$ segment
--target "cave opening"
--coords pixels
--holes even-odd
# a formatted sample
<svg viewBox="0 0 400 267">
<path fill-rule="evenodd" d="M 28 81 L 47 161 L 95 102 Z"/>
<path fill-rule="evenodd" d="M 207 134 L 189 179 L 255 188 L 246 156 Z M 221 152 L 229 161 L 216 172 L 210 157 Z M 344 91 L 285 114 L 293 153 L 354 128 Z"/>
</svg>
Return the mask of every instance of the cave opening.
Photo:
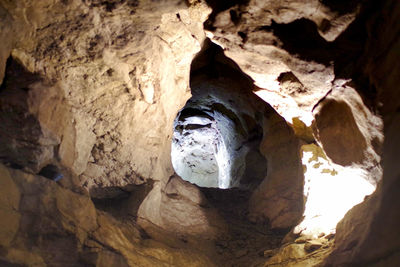
<svg viewBox="0 0 400 267">
<path fill-rule="evenodd" d="M 270 123 L 270 114 L 276 114 L 275 110 L 254 93 L 254 83 L 252 79 L 242 72 L 235 62 L 225 56 L 222 48 L 210 42 L 206 41 L 203 49 L 191 63 L 190 87 L 192 96 L 178 113 L 174 121 L 171 148 L 171 161 L 176 174 L 186 181 L 192 183 L 191 196 L 199 194 L 206 198 L 201 207 L 201 211 L 206 213 L 206 222 L 212 225 L 221 220 L 223 226 L 217 226 L 218 233 L 211 246 L 213 251 L 219 254 L 214 258 L 223 259 L 233 263 L 233 259 L 240 257 L 241 264 L 245 264 L 247 257 L 259 261 L 264 250 L 278 247 L 286 233 L 289 229 L 271 229 L 268 219 L 253 220 L 250 215 L 254 210 L 254 195 L 256 191 L 265 192 L 265 186 L 261 186 L 267 179 L 269 159 L 260 147 L 269 134 L 264 130 Z M 216 211 L 216 219 L 212 214 L 211 210 Z M 188 244 L 195 242 L 189 238 Z M 246 253 L 245 257 L 238 253 Z"/>
<path fill-rule="evenodd" d="M 247 89 L 250 93 L 251 85 L 243 73 L 233 67 L 233 63 L 223 56 L 220 48 L 209 42 L 203 52 L 193 61 L 191 71 L 191 84 L 192 96 L 178 114 L 174 122 L 174 131 L 171 148 L 171 158 L 175 172 L 183 179 L 204 188 L 232 189 L 233 188 L 246 189 L 254 188 L 265 178 L 267 170 L 267 163 L 265 157 L 260 153 L 259 148 L 263 135 L 263 115 L 254 100 L 254 95 L 242 93 Z"/>
<path fill-rule="evenodd" d="M 0 265 L 9 266 L 313 266 L 399 266 L 400 176 L 398 157 L 400 122 L 399 65 L 398 56 L 400 1 L 277 1 L 238 0 L 158 1 L 119 0 L 85 1 L 19 1 L 0 1 L 0 19 L 3 44 L 0 53 L 0 215 Z"/>
</svg>

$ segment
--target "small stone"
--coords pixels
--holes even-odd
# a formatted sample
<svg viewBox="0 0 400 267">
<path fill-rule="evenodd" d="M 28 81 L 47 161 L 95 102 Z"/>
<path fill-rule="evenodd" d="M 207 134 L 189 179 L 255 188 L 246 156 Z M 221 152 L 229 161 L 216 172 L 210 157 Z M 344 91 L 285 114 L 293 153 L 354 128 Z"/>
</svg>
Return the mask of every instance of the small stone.
<svg viewBox="0 0 400 267">
<path fill-rule="evenodd" d="M 302 237 L 297 238 L 295 241 L 296 244 L 300 244 L 305 243 L 309 240 L 311 239 L 305 236 L 300 236 Z"/>
<path fill-rule="evenodd" d="M 318 241 L 313 240 L 311 241 L 307 241 L 304 247 L 304 250 L 308 253 L 310 253 L 320 248 L 321 246 L 322 248 L 322 244 Z"/>
<path fill-rule="evenodd" d="M 263 252 L 263 256 L 266 258 L 272 257 L 275 253 L 275 250 L 266 250 Z"/>
</svg>

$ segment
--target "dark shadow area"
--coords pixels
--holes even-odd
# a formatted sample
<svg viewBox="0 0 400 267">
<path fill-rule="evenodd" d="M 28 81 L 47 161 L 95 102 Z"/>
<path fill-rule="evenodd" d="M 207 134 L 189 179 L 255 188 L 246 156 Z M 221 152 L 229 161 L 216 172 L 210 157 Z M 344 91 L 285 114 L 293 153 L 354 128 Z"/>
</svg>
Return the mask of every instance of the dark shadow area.
<svg viewBox="0 0 400 267">
<path fill-rule="evenodd" d="M 243 92 L 247 93 L 252 92 L 254 86 L 252 78 L 241 70 L 237 63 L 231 59 L 225 56 L 222 48 L 212 42 L 207 38 L 204 42 L 202 49 L 196 56 L 193 60 L 191 64 L 191 70 L 190 75 L 191 79 L 190 84 L 193 88 L 193 82 L 196 82 L 196 78 L 200 76 L 205 76 L 211 80 L 221 78 L 228 78 L 235 80 L 236 83 L 242 85 L 235 91 Z"/>
<path fill-rule="evenodd" d="M 39 122 L 35 116 L 31 114 L 29 104 L 29 93 L 31 85 L 42 80 L 38 74 L 32 73 L 27 70 L 17 61 L 10 57 L 7 62 L 4 80 L 0 88 L 0 161 L 5 164 L 18 169 L 26 169 L 35 173 L 39 172 L 47 155 L 51 155 L 57 143 L 43 133 Z"/>
<path fill-rule="evenodd" d="M 11 263 L 7 261 L 0 259 L 0 266 L 7 267 L 24 267 L 24 265 L 16 264 L 15 263 Z"/>
<path fill-rule="evenodd" d="M 40 76 L 37 74 L 32 73 L 25 69 L 18 61 L 14 59 L 10 56 L 6 62 L 6 66 L 5 75 L 2 83 L 0 86 L 0 92 L 7 90 L 21 90 L 25 92 L 29 91 L 29 85 L 35 82 L 42 80 Z"/>
<path fill-rule="evenodd" d="M 317 26 L 313 21 L 302 18 L 287 24 L 279 24 L 273 21 L 270 26 L 262 26 L 256 29 L 259 30 L 270 32 L 277 36 L 282 43 L 282 48 L 292 54 L 298 55 L 299 58 L 304 60 L 317 62 L 328 66 L 335 55 L 332 50 L 333 47 L 331 43 L 325 40 L 318 32 Z"/>
<path fill-rule="evenodd" d="M 212 188 L 200 188 L 201 192 L 205 195 L 206 199 L 216 208 L 229 227 L 229 237 L 225 239 L 220 239 L 215 241 L 215 245 L 222 258 L 226 257 L 225 266 L 257 266 L 265 263 L 264 251 L 274 249 L 280 246 L 283 239 L 289 230 L 282 231 L 270 230 L 267 223 L 253 223 L 249 221 L 247 217 L 248 213 L 248 201 L 251 195 L 250 190 L 243 190 L 236 188 L 223 190 Z"/>
<path fill-rule="evenodd" d="M 56 182 L 63 178 L 64 175 L 63 175 L 58 167 L 54 165 L 50 164 L 42 168 L 38 174 L 44 177 L 54 181 Z"/>
<path fill-rule="evenodd" d="M 212 12 L 209 17 L 205 22 L 204 24 L 204 28 L 209 30 L 216 29 L 212 26 L 218 13 L 219 13 L 235 6 L 240 7 L 248 4 L 250 0 L 206 0 L 206 3 L 212 8 Z M 240 15 L 241 17 L 239 10 L 232 9 L 231 11 L 230 9 L 230 16 L 233 23 L 236 24 L 240 21 Z"/>
<path fill-rule="evenodd" d="M 381 47 L 384 45 L 375 43 L 376 38 L 369 33 L 370 31 L 379 32 L 385 29 L 374 29 L 372 24 L 369 22 L 371 19 L 371 14 L 376 14 L 376 10 L 382 10 L 383 8 L 384 1 L 363 1 L 359 14 L 356 18 L 340 36 L 335 41 L 336 53 L 334 69 L 336 78 L 351 79 L 352 81 L 350 85 L 355 88 L 362 98 L 365 105 L 372 111 L 378 112 L 379 105 L 377 88 L 370 81 L 370 79 L 365 72 L 365 67 L 372 58 L 364 55 L 367 53 L 367 49 L 374 49 L 377 47 Z M 378 21 L 382 21 L 386 18 L 384 14 L 379 13 Z M 390 43 L 394 40 L 384 40 Z M 384 53 L 384 51 L 380 51 L 378 54 Z"/>
<path fill-rule="evenodd" d="M 140 206 L 144 199 L 151 190 L 153 186 L 154 181 L 149 180 L 147 183 L 140 185 L 128 185 L 124 187 L 114 187 L 100 188 L 101 192 L 101 198 L 92 197 L 91 198 L 96 208 L 112 215 L 116 218 L 123 220 L 136 220 L 137 216 L 137 212 Z M 94 192 L 97 189 L 92 189 L 90 193 L 96 195 Z"/>
</svg>

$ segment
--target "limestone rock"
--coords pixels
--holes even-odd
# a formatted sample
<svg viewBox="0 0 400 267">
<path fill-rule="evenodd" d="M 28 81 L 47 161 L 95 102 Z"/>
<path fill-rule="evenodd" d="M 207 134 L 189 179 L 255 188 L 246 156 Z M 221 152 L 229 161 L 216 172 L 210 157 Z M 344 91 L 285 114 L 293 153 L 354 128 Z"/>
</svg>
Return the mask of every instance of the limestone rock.
<svg viewBox="0 0 400 267">
<path fill-rule="evenodd" d="M 263 252 L 263 256 L 267 258 L 269 258 L 273 256 L 275 254 L 276 254 L 277 251 L 273 250 L 266 250 Z"/>
<path fill-rule="evenodd" d="M 261 180 L 265 178 L 266 162 L 260 153 L 259 147 L 262 137 L 262 112 L 264 103 L 252 94 L 251 90 L 253 86 L 245 75 L 225 62 L 226 58 L 213 44 L 206 50 L 201 52 L 207 56 L 207 51 L 218 50 L 205 66 L 206 60 L 198 56 L 192 65 L 196 70 L 191 78 L 192 97 L 178 115 L 174 123 L 174 132 L 171 155 L 174 169 L 183 179 L 203 187 L 216 187 L 224 189 L 237 187 L 241 188 L 256 187 Z M 216 69 L 215 73 L 211 75 L 207 69 Z M 215 57 L 219 59 L 215 62 Z"/>
<path fill-rule="evenodd" d="M 0 169 L 0 265 L 65 266 L 109 265 L 126 266 L 213 266 L 214 259 L 183 247 L 174 248 L 151 239 L 132 218 L 123 220 L 96 209 L 88 195 L 79 193 L 85 188 L 95 198 L 106 198 L 127 185 L 155 184 L 136 214 L 137 202 L 128 216 L 139 216 L 139 223 L 147 230 L 155 226 L 166 237 L 164 230 L 171 230 L 172 239 L 189 234 L 212 239 L 226 228 L 219 216 L 195 186 L 174 177 L 170 154 L 173 120 L 190 95 L 190 75 L 202 69 L 193 68 L 192 59 L 205 45 L 205 33 L 233 61 L 221 60 L 247 74 L 246 92 L 251 90 L 271 105 L 281 116 L 266 106 L 259 106 L 257 122 L 264 120 L 261 152 L 268 160 L 268 175 L 252 195 L 247 216 L 263 222 L 269 220 L 272 228 L 287 228 L 296 224 L 304 212 L 303 175 L 300 157 L 300 145 L 316 140 L 334 163 L 363 169 L 369 182 L 379 185 L 377 191 L 350 211 L 337 226 L 336 245 L 325 265 L 399 266 L 400 175 L 398 160 L 400 121 L 399 65 L 400 1 L 334 1 L 324 0 L 258 1 L 194 1 L 74 0 L 12 1 L 0 0 Z M 331 251 L 324 246 L 306 255 L 303 243 L 286 245 L 266 262 L 267 266 L 310 266 L 319 264 Z M 34 174 L 51 163 L 63 170 L 65 179 L 58 183 Z M 250 113 L 239 116 L 244 130 L 255 125 Z M 237 255 L 244 263 L 254 255 L 239 248 Z M 314 112 L 316 118 L 313 137 L 308 131 Z M 257 175 L 262 181 L 264 168 Z M 131 194 L 130 201 L 141 197 Z M 216 69 L 208 69 L 213 76 Z"/>
<path fill-rule="evenodd" d="M 329 234 L 334 234 L 337 223 L 343 218 L 349 209 L 363 201 L 366 196 L 374 192 L 375 188 L 368 180 L 367 172 L 359 168 L 353 167 L 345 167 L 332 163 L 325 154 L 322 148 L 315 144 L 308 144 L 301 147 L 304 172 L 305 179 L 304 184 L 305 209 L 302 222 L 294 228 L 294 232 L 301 235 L 315 238 Z M 340 194 L 340 200 L 336 197 Z"/>
<path fill-rule="evenodd" d="M 313 127 L 315 137 L 322 146 L 327 156 L 335 163 L 345 166 L 358 165 L 371 173 L 369 180 L 375 184 L 381 179 L 381 168 L 379 167 L 381 150 L 383 139 L 382 130 L 383 124 L 381 118 L 373 113 L 364 106 L 361 98 L 354 89 L 349 86 L 344 85 L 335 87 L 330 94 L 320 102 L 314 111 L 315 117 L 315 123 Z"/>
<path fill-rule="evenodd" d="M 226 229 L 222 220 L 214 208 L 210 207 L 203 195 L 197 187 L 188 182 L 184 181 L 178 176 L 172 176 L 163 191 L 159 185 L 155 185 L 153 189 L 143 202 L 138 211 L 139 223 L 144 229 L 151 228 L 153 224 L 177 235 L 184 236 L 195 236 L 204 239 L 215 238 L 224 234 Z"/>
<path fill-rule="evenodd" d="M 5 166 L 1 165 L 0 166 L 0 216 L 2 219 L 0 221 L 0 245 L 5 247 L 9 246 L 18 230 L 20 222 L 20 214 L 16 211 L 18 210 L 21 196 L 21 192 L 14 182 L 9 172 Z"/>
<path fill-rule="evenodd" d="M 304 250 L 308 253 L 312 252 L 322 247 L 323 244 L 320 242 L 313 240 L 311 241 L 307 241 L 304 246 Z"/>
<path fill-rule="evenodd" d="M 400 118 L 396 110 L 400 106 L 398 91 L 394 89 L 399 79 L 399 62 L 394 57 L 399 46 L 398 36 L 399 28 L 395 21 L 400 11 L 400 7 L 398 1 L 388 1 L 374 8 L 383 8 L 390 12 L 383 14 L 379 13 L 374 17 L 369 17 L 369 36 L 367 48 L 360 62 L 376 90 L 377 94 L 375 100 L 379 102 L 379 110 L 383 117 L 385 138 L 383 146 L 383 177 L 375 193 L 363 203 L 353 208 L 338 225 L 335 249 L 326 262 L 326 266 L 333 265 L 350 265 L 355 264 L 377 266 L 385 266 L 398 265 L 399 261 L 398 253 L 392 252 L 398 250 L 400 233 L 398 228 L 400 200 L 398 192 L 399 182 L 398 148 L 400 143 L 398 135 Z"/>
<path fill-rule="evenodd" d="M 39 81 L 40 77 L 27 71 L 20 63 L 15 60 L 10 58 L 8 61 L 8 67 L 6 71 L 6 79 L 2 85 L 0 104 L 1 113 L 0 118 L 0 155 L 4 162 L 16 165 L 22 168 L 24 167 L 30 171 L 37 172 L 53 159 L 55 146 L 60 142 L 56 135 L 51 132 L 46 128 L 42 128 L 38 117 L 31 111 L 31 107 L 38 103 L 33 103 L 29 91 L 33 84 Z"/>
<path fill-rule="evenodd" d="M 295 225 L 301 218 L 304 209 L 303 196 L 303 181 L 304 179 L 299 151 L 300 145 L 299 140 L 295 135 L 293 131 L 278 114 L 271 114 L 267 121 L 265 121 L 264 134 L 264 138 L 261 147 L 261 151 L 268 160 L 268 171 L 267 176 L 257 189 L 254 192 L 251 198 L 249 207 L 250 211 L 249 217 L 254 220 L 259 220 L 262 218 L 268 218 L 272 228 L 289 228 Z M 281 158 L 285 158 L 284 162 Z"/>
<path fill-rule="evenodd" d="M 292 244 L 284 247 L 280 249 L 278 253 L 273 256 L 269 259 L 268 260 L 265 266 L 274 265 L 285 264 L 285 262 L 299 258 L 301 258 L 305 256 L 304 245 L 300 244 Z"/>
<path fill-rule="evenodd" d="M 257 93 L 275 108 L 281 116 L 290 122 L 292 117 L 301 116 L 302 120 L 307 120 L 308 126 L 311 121 L 310 110 L 330 89 L 330 83 L 334 78 L 334 69 L 332 63 L 335 57 L 336 43 L 340 43 L 339 37 L 349 26 L 354 20 L 359 11 L 359 2 L 346 5 L 337 5 L 327 1 L 288 1 L 284 2 L 274 1 L 252 1 L 227 4 L 223 9 L 215 9 L 206 24 L 211 40 L 222 47 L 226 55 L 234 60 L 244 72 L 254 79 L 255 83 L 261 89 Z M 279 84 L 279 78 L 284 74 L 290 74 L 292 87 L 283 80 Z M 300 90 L 293 90 L 295 86 Z"/>
<path fill-rule="evenodd" d="M 188 91 L 190 62 L 205 38 L 201 25 L 211 10 L 203 3 L 189 6 L 176 2 L 159 3 L 122 1 L 110 4 L 83 1 L 54 2 L 48 1 L 39 4 L 28 1 L 14 4 L 2 0 L 1 11 L 9 21 L 2 35 L 12 31 L 19 33 L 13 37 L 12 47 L 8 42 L 0 52 L 1 71 L 9 53 L 30 73 L 43 80 L 49 89 L 31 89 L 36 100 L 32 119 L 37 121 L 38 130 L 56 136 L 57 155 L 52 154 L 54 149 L 36 145 L 40 159 L 39 166 L 34 166 L 34 172 L 38 172 L 44 163 L 55 157 L 59 157 L 61 164 L 80 176 L 80 183 L 88 189 L 101 187 L 124 186 L 129 183 L 141 183 L 149 177 L 159 180 L 172 175 L 172 167 L 165 149 L 169 146 L 170 138 L 160 138 L 160 136 L 171 136 L 171 126 L 177 112 L 190 95 Z M 85 172 L 88 162 L 99 166 L 94 177 L 92 172 Z M 33 87 L 31 82 L 27 88 Z"/>
<path fill-rule="evenodd" d="M 120 266 L 182 266 L 190 263 L 196 266 L 204 266 L 208 260 L 198 254 L 174 249 L 153 241 L 149 244 L 142 244 L 139 231 L 134 225 L 121 222 L 102 212 L 96 210 L 89 197 L 75 193 L 45 178 L 10 169 L 0 164 L 0 180 L 2 192 L 0 199 L 1 205 L 0 212 L 2 216 L 0 236 L 0 243 L 2 247 L 2 253 L 0 257 L 0 263 L 11 264 L 44 266 L 45 265 L 63 265 L 84 266 L 91 264 L 102 266 L 106 264 L 116 264 Z"/>
</svg>

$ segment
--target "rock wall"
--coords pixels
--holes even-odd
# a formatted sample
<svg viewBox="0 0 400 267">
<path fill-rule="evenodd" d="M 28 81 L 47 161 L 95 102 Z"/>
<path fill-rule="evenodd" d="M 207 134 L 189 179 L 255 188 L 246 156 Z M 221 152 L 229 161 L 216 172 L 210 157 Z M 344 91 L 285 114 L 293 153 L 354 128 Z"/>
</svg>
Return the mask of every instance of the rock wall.
<svg viewBox="0 0 400 267">
<path fill-rule="evenodd" d="M 123 223 L 103 212 L 96 210 L 90 198 L 73 192 L 43 177 L 29 174 L 0 165 L 0 188 L 1 192 L 0 203 L 1 226 L 0 233 L 0 264 L 22 266 L 164 266 L 180 266 L 190 264 L 196 266 L 202 266 L 211 264 L 208 259 L 188 251 L 174 250 L 152 240 L 143 241 L 140 230 L 131 223 Z"/>
<path fill-rule="evenodd" d="M 226 225 L 221 215 L 198 188 L 174 175 L 170 155 L 173 121 L 189 97 L 191 88 L 190 74 L 202 69 L 191 64 L 194 57 L 205 45 L 206 34 L 232 61 L 219 57 L 220 62 L 234 67 L 240 75 L 247 74 L 246 95 L 251 90 L 272 106 L 257 104 L 262 115 L 263 139 L 259 149 L 268 161 L 268 174 L 251 195 L 246 217 L 256 222 L 269 221 L 271 228 L 290 228 L 298 223 L 304 211 L 303 180 L 300 149 L 302 145 L 316 142 L 326 153 L 326 159 L 343 166 L 360 168 L 368 173 L 366 179 L 377 186 L 376 192 L 350 211 L 338 225 L 335 245 L 324 265 L 331 266 L 396 265 L 399 261 L 400 235 L 397 225 L 400 220 L 398 150 L 400 96 L 396 87 L 399 82 L 399 2 L 395 1 L 313 1 L 144 1 L 124 0 L 116 1 L 78 0 L 12 1 L 0 0 L 0 37 L 3 42 L 0 51 L 0 187 L 1 217 L 9 219 L 0 221 L 0 263 L 51 265 L 128 265 L 132 266 L 177 265 L 210 265 L 213 261 L 192 251 L 172 249 L 153 240 L 161 236 L 176 235 L 186 242 L 189 235 L 210 240 L 226 234 Z M 119 196 L 132 185 L 149 185 L 153 182 L 151 192 L 131 196 L 131 215 L 136 216 L 134 222 L 124 223 L 96 209 L 90 197 L 99 199 Z M 56 183 L 37 175 L 45 166 L 54 166 L 65 178 Z M 315 116 L 312 132 L 309 127 Z"/>
<path fill-rule="evenodd" d="M 383 122 L 380 116 L 368 109 L 355 89 L 348 85 L 342 85 L 334 88 L 331 93 L 324 98 L 314 109 L 315 122 L 313 127 L 314 131 L 314 136 L 327 155 L 333 162 L 342 166 L 347 166 L 358 167 L 365 170 L 368 175 L 368 180 L 375 186 L 382 176 L 382 170 L 380 164 L 383 140 Z"/>
<path fill-rule="evenodd" d="M 334 266 L 342 264 L 358 264 L 362 265 L 376 263 L 388 264 L 398 261 L 398 244 L 393 240 L 398 234 L 394 226 L 376 229 L 372 226 L 385 225 L 386 219 L 378 218 L 378 214 L 387 214 L 391 221 L 398 221 L 398 206 L 396 198 L 391 191 L 398 187 L 398 170 L 390 163 L 395 160 L 394 152 L 397 146 L 397 138 L 387 136 L 397 125 L 398 96 L 395 89 L 398 75 L 398 67 L 394 59 L 399 57 L 393 52 L 398 50 L 398 25 L 393 22 L 399 10 L 398 4 L 393 1 L 387 1 L 380 4 L 371 2 L 352 1 L 345 4 L 328 1 L 291 1 L 283 3 L 278 1 L 239 1 L 224 5 L 215 4 L 214 11 L 205 25 L 210 39 L 223 48 L 226 55 L 238 63 L 242 70 L 254 79 L 256 85 L 261 88 L 255 92 L 269 103 L 289 122 L 297 116 L 309 125 L 309 112 L 313 112 L 315 117 L 314 136 L 331 160 L 344 166 L 357 165 L 368 172 L 367 180 L 376 185 L 382 178 L 381 157 L 383 153 L 383 179 L 376 192 L 367 202 L 362 204 L 349 213 L 338 226 L 335 249 L 328 262 Z M 372 251 L 376 240 L 382 242 L 381 249 Z M 380 203 L 381 199 L 391 199 L 392 204 Z M 385 143 L 382 150 L 383 135 L 381 128 L 385 129 Z M 367 210 L 377 212 L 372 215 L 365 215 Z M 390 230 L 397 234 L 389 236 Z M 351 229 L 359 230 L 352 233 Z"/>
<path fill-rule="evenodd" d="M 400 246 L 399 239 L 400 233 L 397 225 L 400 219 L 400 199 L 397 192 L 400 187 L 400 170 L 398 165 L 399 139 L 398 134 L 400 118 L 398 112 L 400 104 L 398 90 L 395 89 L 399 81 L 399 63 L 395 55 L 399 49 L 400 45 L 399 35 L 400 29 L 397 19 L 400 11 L 400 4 L 396 1 L 387 1 L 375 6 L 375 10 L 387 10 L 382 13 L 378 12 L 371 16 L 368 22 L 368 40 L 365 52 L 360 61 L 361 68 L 375 90 L 375 101 L 381 114 L 383 115 L 385 140 L 383 147 L 383 178 L 376 191 L 368 200 L 352 209 L 338 225 L 335 249 L 326 262 L 327 266 L 396 266 L 400 261 L 399 252 Z"/>
<path fill-rule="evenodd" d="M 201 26 L 210 11 L 204 4 L 188 7 L 181 3 L 170 2 L 150 3 L 140 3 L 136 1 L 101 2 L 95 1 L 44 1 L 39 4 L 33 1 L 13 2 L 1 1 L 1 10 L 8 20 L 2 34 L 17 32 L 10 38 L 5 38 L 5 46 L 2 50 L 1 65 L 4 70 L 6 58 L 21 65 L 21 71 L 14 73 L 14 77 L 34 75 L 40 82 L 28 81 L 23 85 L 29 96 L 27 100 L 31 106 L 26 116 L 33 114 L 43 132 L 50 133 L 55 139 L 52 144 L 57 150 L 54 155 L 62 166 L 79 176 L 79 186 L 83 186 L 99 197 L 107 194 L 107 187 L 140 184 L 150 178 L 154 180 L 167 179 L 173 172 L 169 158 L 169 146 L 171 138 L 171 126 L 176 114 L 190 95 L 188 86 L 190 63 L 195 53 L 199 51 L 205 36 Z M 21 148 L 17 152 L 21 154 L 32 153 L 31 158 L 46 157 L 32 164 L 36 167 L 43 165 L 51 156 Z M 6 92 L 14 88 L 4 88 Z"/>
<path fill-rule="evenodd" d="M 205 25 L 211 40 L 224 48 L 225 54 L 236 62 L 244 72 L 254 79 L 255 83 L 260 89 L 259 95 L 263 95 L 266 101 L 272 105 L 289 123 L 293 117 L 299 116 L 309 124 L 312 119 L 310 113 L 314 105 L 331 89 L 338 63 L 340 57 L 347 56 L 346 60 L 353 58 L 359 53 L 354 47 L 350 47 L 348 42 L 342 42 L 341 38 L 355 19 L 359 11 L 361 3 L 357 1 L 344 4 L 334 4 L 330 1 L 255 1 L 235 1 L 214 11 Z M 286 82 L 286 86 L 280 86 L 279 82 Z M 218 1 L 208 1 L 213 3 Z"/>
<path fill-rule="evenodd" d="M 300 155 L 300 142 L 299 138 L 295 136 L 294 132 L 282 117 L 274 112 L 270 112 L 268 117 L 264 121 L 264 137 L 260 147 L 262 153 L 268 160 L 268 169 L 267 176 L 260 185 L 254 192 L 250 201 L 250 212 L 249 216 L 252 221 L 268 220 L 272 228 L 285 229 L 295 226 L 301 218 L 304 210 L 304 203 L 303 192 L 304 178 Z"/>
</svg>

